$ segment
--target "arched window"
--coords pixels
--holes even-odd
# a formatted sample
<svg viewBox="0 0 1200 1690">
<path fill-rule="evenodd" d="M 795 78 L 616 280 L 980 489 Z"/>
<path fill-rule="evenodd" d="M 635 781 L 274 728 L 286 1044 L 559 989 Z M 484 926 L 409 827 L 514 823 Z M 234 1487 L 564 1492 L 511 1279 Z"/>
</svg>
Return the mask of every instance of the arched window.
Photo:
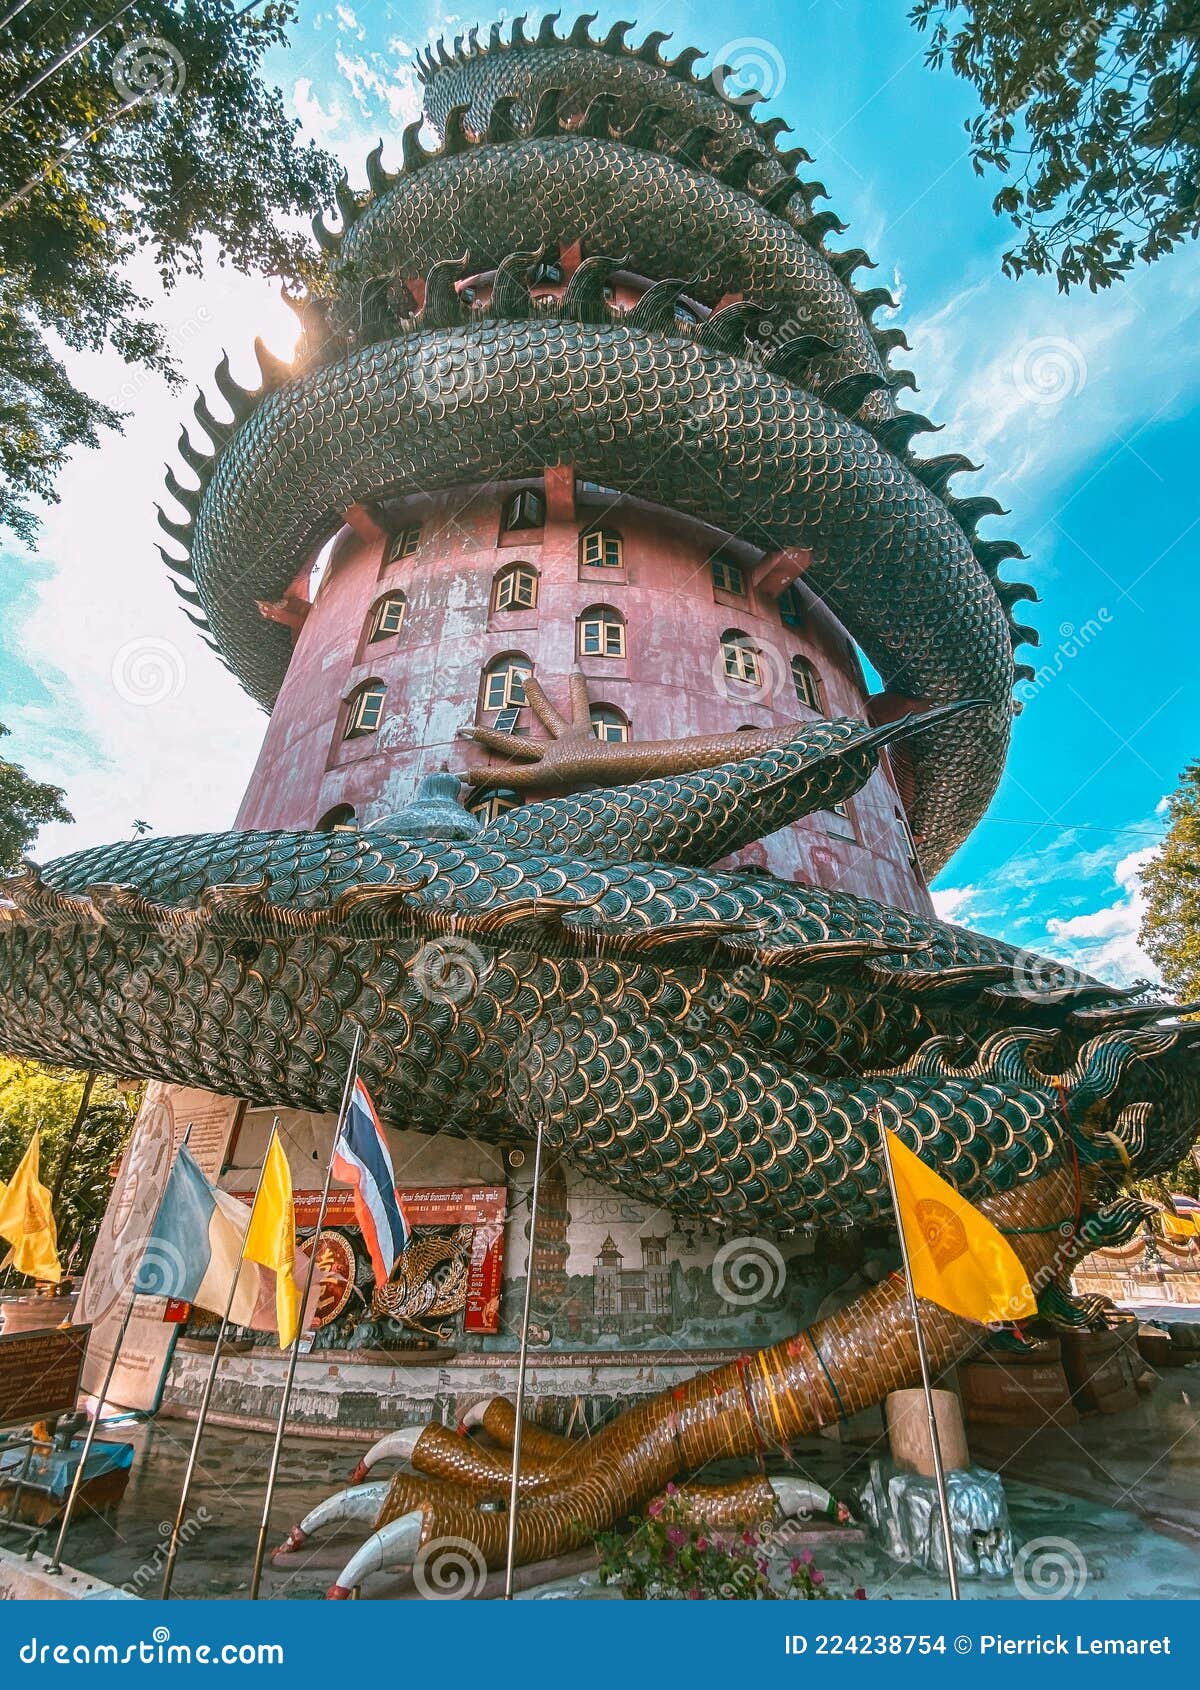
<svg viewBox="0 0 1200 1690">
<path fill-rule="evenodd" d="M 330 832 L 354 828 L 356 824 L 356 813 L 352 805 L 342 803 L 332 808 L 317 822 L 315 832 Z"/>
<path fill-rule="evenodd" d="M 597 656 L 622 659 L 626 654 L 626 631 L 624 619 L 618 611 L 608 606 L 595 606 L 583 611 L 578 620 L 578 652 L 580 656 Z"/>
<path fill-rule="evenodd" d="M 580 541 L 580 562 L 587 567 L 623 568 L 623 542 L 620 534 L 612 529 L 595 528 L 583 534 Z"/>
<path fill-rule="evenodd" d="M 520 801 L 516 792 L 509 789 L 494 789 L 465 806 L 469 811 L 483 822 L 485 826 L 497 820 L 499 816 L 517 807 Z"/>
<path fill-rule="evenodd" d="M 538 578 L 536 570 L 528 563 L 521 562 L 512 564 L 498 572 L 494 580 L 492 607 L 494 611 L 535 608 L 538 596 Z"/>
<path fill-rule="evenodd" d="M 507 502 L 504 508 L 502 520 L 502 532 L 539 529 L 545 526 L 545 501 L 543 496 L 530 488 L 516 493 Z"/>
<path fill-rule="evenodd" d="M 723 550 L 719 550 L 710 556 L 709 563 L 713 586 L 716 591 L 736 596 L 745 596 L 746 590 L 745 572 L 741 563 L 729 553 Z"/>
<path fill-rule="evenodd" d="M 389 538 L 385 553 L 385 566 L 413 556 L 420 547 L 421 524 L 410 524 L 397 531 Z"/>
<path fill-rule="evenodd" d="M 369 680 L 358 687 L 349 697 L 344 739 L 360 737 L 373 733 L 378 729 L 382 715 L 386 693 L 386 686 L 382 681 Z"/>
<path fill-rule="evenodd" d="M 797 656 L 792 659 L 791 670 L 797 701 L 818 712 L 823 709 L 820 684 L 816 671 L 810 662 L 802 656 Z"/>
<path fill-rule="evenodd" d="M 728 630 L 722 635 L 721 642 L 724 671 L 727 678 L 748 686 L 761 687 L 763 680 L 763 667 L 761 653 L 750 636 L 738 630 Z"/>
<path fill-rule="evenodd" d="M 590 718 L 593 733 L 598 740 L 611 743 L 620 743 L 629 741 L 631 735 L 629 722 L 622 712 L 611 706 L 601 704 L 591 707 Z"/>
<path fill-rule="evenodd" d="M 532 664 L 524 658 L 514 654 L 492 660 L 484 675 L 482 708 L 484 712 L 496 714 L 492 726 L 506 732 L 516 731 L 521 711 L 527 703 L 523 682 L 532 674 Z"/>
<path fill-rule="evenodd" d="M 407 606 L 406 594 L 395 590 L 379 600 L 371 611 L 367 644 L 388 639 L 399 633 L 403 625 Z"/>
</svg>

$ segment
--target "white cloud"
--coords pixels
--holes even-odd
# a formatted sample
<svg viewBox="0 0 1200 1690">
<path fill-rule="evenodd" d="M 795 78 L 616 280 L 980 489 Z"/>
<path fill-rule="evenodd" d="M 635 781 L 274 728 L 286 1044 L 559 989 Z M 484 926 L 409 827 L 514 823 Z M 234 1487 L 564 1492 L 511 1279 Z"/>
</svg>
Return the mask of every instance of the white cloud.
<svg viewBox="0 0 1200 1690">
<path fill-rule="evenodd" d="M 1129 985 L 1138 980 L 1159 980 L 1158 970 L 1139 944 L 1138 935 L 1147 905 L 1140 876 L 1147 862 L 1156 854 L 1156 847 L 1147 847 L 1123 856 L 1112 869 L 1112 882 L 1121 894 L 1117 898 L 1085 914 L 1065 918 L 1049 917 L 1046 926 L 1056 955 L 1080 968 L 1119 985 Z"/>
<path fill-rule="evenodd" d="M 1126 283 L 1094 295 L 1080 289 L 1061 297 L 1048 278 L 1027 277 L 1015 284 L 1002 276 L 992 255 L 980 260 L 981 271 L 936 308 L 905 325 L 913 344 L 921 349 L 922 409 L 948 426 L 937 451 L 960 449 L 978 458 L 986 454 L 986 491 L 1019 490 L 1019 510 L 1028 518 L 1037 499 L 1060 487 L 1071 470 L 1135 441 L 1143 424 L 1173 415 L 1190 403 L 1200 385 L 1200 341 L 1179 328 L 1200 306 L 1200 267 L 1191 253 L 1180 253 L 1134 273 Z"/>
<path fill-rule="evenodd" d="M 1137 942 L 1145 907 L 1140 874 L 1157 849 L 1154 841 L 1163 831 L 1163 818 L 1156 812 L 1153 818 L 1141 819 L 1115 831 L 1113 837 L 1101 845 L 1082 844 L 1079 830 L 1065 830 L 1038 843 L 1037 849 L 1014 854 L 980 884 L 933 889 L 932 897 L 939 917 L 971 927 L 1026 950 L 1045 955 L 1121 987 L 1142 980 L 1158 981 L 1158 970 Z"/>
<path fill-rule="evenodd" d="M 949 887 L 935 890 L 931 893 L 936 912 L 941 920 L 962 924 L 970 922 L 973 918 L 972 912 L 975 904 L 980 895 L 980 888 L 968 885 L 964 887 L 954 888 Z"/>
</svg>

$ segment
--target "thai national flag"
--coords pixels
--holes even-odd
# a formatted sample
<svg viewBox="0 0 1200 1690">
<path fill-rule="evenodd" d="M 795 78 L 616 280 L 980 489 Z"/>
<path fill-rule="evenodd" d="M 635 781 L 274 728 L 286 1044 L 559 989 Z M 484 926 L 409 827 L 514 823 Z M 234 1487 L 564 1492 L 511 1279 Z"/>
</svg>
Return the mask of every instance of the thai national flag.
<svg viewBox="0 0 1200 1690">
<path fill-rule="evenodd" d="M 411 1237 L 411 1228 L 395 1187 L 394 1171 L 383 1128 L 362 1079 L 355 1084 L 346 1118 L 335 1146 L 333 1170 L 337 1178 L 352 1187 L 355 1214 L 371 1258 L 376 1284 L 384 1286 Z"/>
</svg>

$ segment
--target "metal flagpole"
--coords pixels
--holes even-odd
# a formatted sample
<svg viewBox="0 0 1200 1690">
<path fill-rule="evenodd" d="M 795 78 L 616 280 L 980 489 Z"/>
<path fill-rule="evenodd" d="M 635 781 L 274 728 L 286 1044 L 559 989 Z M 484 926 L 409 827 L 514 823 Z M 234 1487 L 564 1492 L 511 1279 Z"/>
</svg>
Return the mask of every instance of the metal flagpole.
<svg viewBox="0 0 1200 1690">
<path fill-rule="evenodd" d="M 887 1178 L 898 1230 L 905 1280 L 916 1340 L 927 1412 L 935 1477 L 947 1562 L 948 1579 L 951 1599 L 958 1600 L 960 1596 L 954 1550 L 947 1489 L 927 1354 L 918 1303 L 913 1284 L 907 1239 L 896 1188 L 887 1131 L 881 1117 L 879 1125 Z"/>
<path fill-rule="evenodd" d="M 230 1285 L 197 1415 L 193 1438 L 186 1466 L 176 1514 L 172 1528 L 160 1595 L 163 1600 L 170 1596 L 173 1574 L 200 1445 L 210 1405 L 223 1346 L 239 1282 L 244 1257 L 240 1257 L 231 1278 Z M 271 1146 L 279 1128 L 279 1117 L 276 1113 L 260 1173 L 260 1185 Z M 251 1222 L 258 1194 L 256 1189 L 255 1202 L 250 1209 Z"/>
<path fill-rule="evenodd" d="M 317 1260 L 317 1244 L 326 1214 L 336 1148 L 347 1113 L 357 1074 L 361 1042 L 361 1026 L 355 1033 L 341 1104 L 331 1146 L 306 1275 L 296 1332 L 291 1348 L 268 1473 L 267 1485 L 251 1577 L 249 1600 L 258 1600 L 266 1549 L 273 1495 L 277 1479 L 282 1446 L 298 1360 L 300 1343 Z"/>
<path fill-rule="evenodd" d="M 515 1402 L 515 1419 L 512 1458 L 504 1595 L 506 1601 L 513 1600 L 513 1592 L 518 1506 L 519 1471 L 533 1280 L 544 1128 L 540 1119 L 537 1127 L 526 1263 L 526 1281 L 520 1340 Z"/>
<path fill-rule="evenodd" d="M 136 1288 L 137 1277 L 145 1247 L 154 1229 L 168 1185 L 177 1150 L 171 1157 L 162 1189 L 159 1193 L 146 1239 L 133 1271 L 133 1286 L 110 1355 L 102 1386 L 96 1401 L 96 1410 L 89 1422 L 78 1464 L 73 1475 L 55 1547 L 47 1572 L 57 1574 L 61 1569 L 61 1559 L 85 1470 L 115 1371 L 120 1352 L 139 1294 Z M 179 1148 L 186 1146 L 193 1125 L 189 1122 L 183 1134 Z"/>
</svg>

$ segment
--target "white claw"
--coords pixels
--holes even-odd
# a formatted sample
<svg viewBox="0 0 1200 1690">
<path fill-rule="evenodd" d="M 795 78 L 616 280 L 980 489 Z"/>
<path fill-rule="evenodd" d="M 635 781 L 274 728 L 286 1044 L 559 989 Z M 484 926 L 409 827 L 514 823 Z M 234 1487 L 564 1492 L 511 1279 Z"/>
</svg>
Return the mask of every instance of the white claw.
<svg viewBox="0 0 1200 1690">
<path fill-rule="evenodd" d="M 784 1517 L 806 1516 L 837 1517 L 838 1506 L 828 1491 L 812 1481 L 792 1476 L 778 1476 L 769 1478 L 769 1483 L 776 1496 Z"/>
<path fill-rule="evenodd" d="M 410 1426 L 392 1432 L 377 1441 L 358 1463 L 354 1475 L 355 1481 L 361 1481 L 379 1461 L 389 1458 L 409 1460 L 419 1438 L 424 1430 L 425 1426 Z"/>
<path fill-rule="evenodd" d="M 385 1479 L 357 1485 L 334 1494 L 310 1511 L 291 1532 L 276 1554 L 295 1551 L 304 1545 L 314 1532 L 326 1526 L 354 1522 L 374 1523 L 382 1507 L 390 1487 L 390 1481 Z"/>
<path fill-rule="evenodd" d="M 413 1565 L 420 1548 L 424 1517 L 419 1509 L 398 1518 L 371 1535 L 345 1566 L 338 1579 L 327 1592 L 327 1600 L 347 1600 L 359 1584 L 372 1573 Z"/>
</svg>

